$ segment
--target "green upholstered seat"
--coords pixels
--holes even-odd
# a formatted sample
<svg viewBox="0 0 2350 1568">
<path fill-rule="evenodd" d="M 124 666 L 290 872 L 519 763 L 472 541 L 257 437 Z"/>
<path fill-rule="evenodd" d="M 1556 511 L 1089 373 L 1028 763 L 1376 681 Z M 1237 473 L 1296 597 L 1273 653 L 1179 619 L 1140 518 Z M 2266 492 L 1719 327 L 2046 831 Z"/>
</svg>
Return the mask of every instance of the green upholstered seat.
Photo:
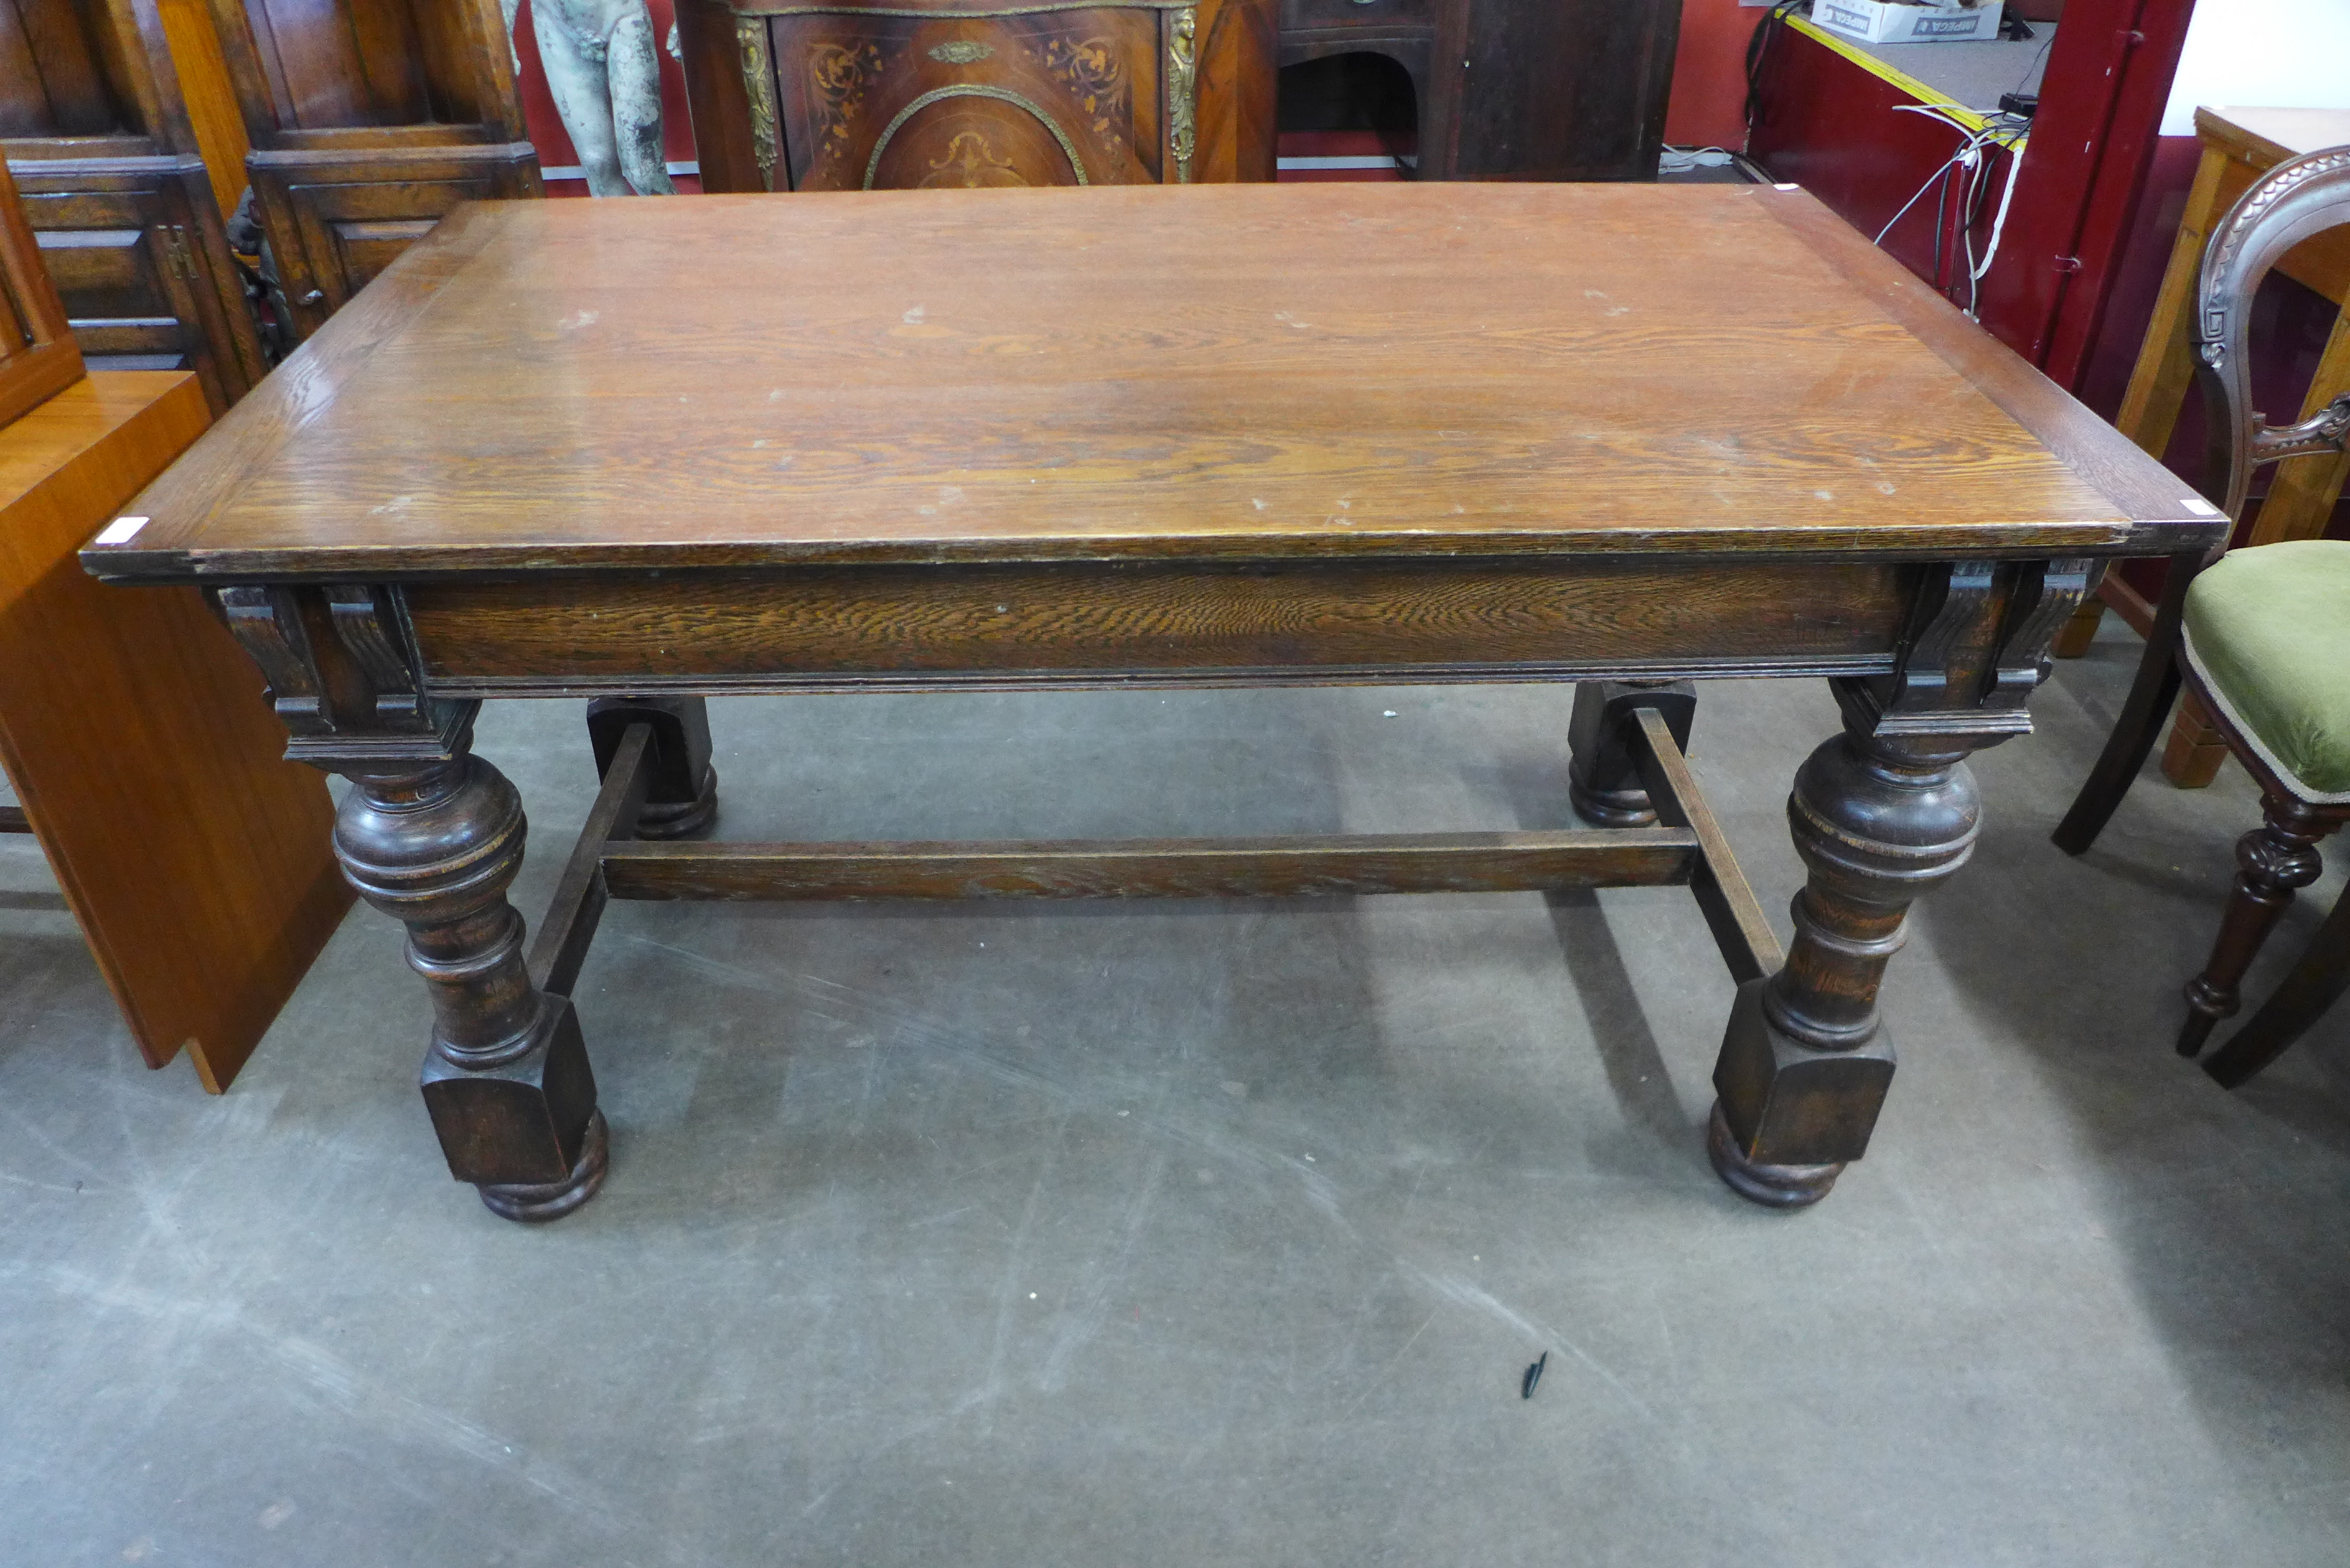
<svg viewBox="0 0 2350 1568">
<path fill-rule="evenodd" d="M 2308 539 L 2231 551 L 2198 576 L 2188 592 L 2184 611 L 2185 649 L 2196 671 L 2249 740 L 2305 797 L 2316 801 L 2350 799 L 2350 542 Z"/>
</svg>

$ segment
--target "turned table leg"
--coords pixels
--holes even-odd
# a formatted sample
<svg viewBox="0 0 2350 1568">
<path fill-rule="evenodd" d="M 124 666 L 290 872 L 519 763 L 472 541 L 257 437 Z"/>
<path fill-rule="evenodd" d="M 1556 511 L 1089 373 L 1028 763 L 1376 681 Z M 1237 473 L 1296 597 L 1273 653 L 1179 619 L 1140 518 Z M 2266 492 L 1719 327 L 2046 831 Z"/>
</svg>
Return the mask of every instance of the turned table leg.
<svg viewBox="0 0 2350 1568">
<path fill-rule="evenodd" d="M 719 810 L 705 698 L 691 696 L 616 696 L 592 700 L 587 720 L 599 775 L 608 774 L 621 741 L 631 723 L 649 722 L 653 732 L 647 798 L 637 820 L 635 837 L 660 841 L 698 836 L 714 825 Z"/>
<path fill-rule="evenodd" d="M 1595 826 L 1606 827 L 1642 827 L 1655 825 L 1659 815 L 1643 783 L 1638 758 L 1627 740 L 1626 713 L 1638 707 L 1653 708 L 1664 718 L 1677 746 L 1687 752 L 1697 699 L 1692 682 L 1651 680 L 1578 681 L 1570 720 L 1569 798 L 1577 814 Z"/>
<path fill-rule="evenodd" d="M 453 1177 L 476 1185 L 490 1210 L 508 1219 L 543 1221 L 568 1212 L 594 1195 L 606 1171 L 607 1132 L 585 1048 L 569 1000 L 535 988 L 523 960 L 524 921 L 505 895 L 524 855 L 526 820 L 515 786 L 485 761 L 462 752 L 448 760 L 377 769 L 345 766 L 355 785 L 340 808 L 334 845 L 347 877 L 368 902 L 407 924 L 409 962 L 428 983 L 436 1018 L 421 1078 L 422 1093 Z"/>
<path fill-rule="evenodd" d="M 1878 1019 L 1877 996 L 1885 964 L 1903 941 L 1905 911 L 1915 898 L 1955 871 L 1970 854 L 1981 819 L 1977 789 L 1963 759 L 1979 742 L 1966 736 L 1870 736 L 1856 726 L 1817 748 L 1798 772 L 1787 809 L 1795 846 L 1808 867 L 1808 882 L 1794 901 L 1794 941 L 1779 972 L 1740 987 L 1713 1077 L 1718 1095 L 1709 1135 L 1709 1154 L 1726 1184 L 1753 1201 L 1783 1209 L 1807 1205 L 1825 1195 L 1846 1163 L 1863 1155 L 1894 1070 L 1894 1053 Z"/>
</svg>

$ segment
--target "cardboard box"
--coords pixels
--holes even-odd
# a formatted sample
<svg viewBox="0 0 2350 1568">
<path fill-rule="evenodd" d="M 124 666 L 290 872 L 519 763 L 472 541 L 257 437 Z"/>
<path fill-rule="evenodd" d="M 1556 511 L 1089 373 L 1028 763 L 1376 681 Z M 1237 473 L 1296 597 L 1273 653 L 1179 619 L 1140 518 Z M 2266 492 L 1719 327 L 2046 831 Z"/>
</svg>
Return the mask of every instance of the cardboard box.
<svg viewBox="0 0 2350 1568">
<path fill-rule="evenodd" d="M 1883 0 L 1814 0 L 1810 19 L 1822 29 L 1862 42 L 1906 44 L 1943 41 L 1982 41 L 1996 38 L 2003 9 L 2003 0 L 1991 0 L 1974 7 L 1897 4 Z"/>
</svg>

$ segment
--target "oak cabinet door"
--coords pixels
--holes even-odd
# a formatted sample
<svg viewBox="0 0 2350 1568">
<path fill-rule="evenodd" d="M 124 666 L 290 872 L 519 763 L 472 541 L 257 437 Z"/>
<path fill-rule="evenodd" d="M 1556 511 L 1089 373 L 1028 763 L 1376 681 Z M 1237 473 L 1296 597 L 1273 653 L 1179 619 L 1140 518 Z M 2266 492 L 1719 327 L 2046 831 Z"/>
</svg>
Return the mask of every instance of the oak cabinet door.
<svg viewBox="0 0 2350 1568">
<path fill-rule="evenodd" d="M 44 171 L 19 170 L 25 214 L 35 233 L 42 261 L 62 300 L 82 353 L 96 369 L 183 369 L 195 372 L 214 411 L 224 410 L 246 384 L 233 361 L 225 365 L 206 328 L 217 308 L 208 297 L 213 286 L 182 193 L 171 180 L 146 181 L 115 172 L 103 179 L 76 180 L 57 167 Z"/>
<path fill-rule="evenodd" d="M 247 161 L 296 335 L 306 338 L 456 205 L 465 201 L 538 196 L 541 189 L 535 152 L 527 143 L 367 150 L 357 152 L 256 151 Z"/>
<path fill-rule="evenodd" d="M 288 183 L 284 195 L 299 244 L 298 254 L 277 257 L 286 293 L 302 336 L 307 337 L 433 225 L 449 208 L 464 200 L 487 198 L 493 193 L 486 181 L 457 180 L 434 182 Z"/>
</svg>

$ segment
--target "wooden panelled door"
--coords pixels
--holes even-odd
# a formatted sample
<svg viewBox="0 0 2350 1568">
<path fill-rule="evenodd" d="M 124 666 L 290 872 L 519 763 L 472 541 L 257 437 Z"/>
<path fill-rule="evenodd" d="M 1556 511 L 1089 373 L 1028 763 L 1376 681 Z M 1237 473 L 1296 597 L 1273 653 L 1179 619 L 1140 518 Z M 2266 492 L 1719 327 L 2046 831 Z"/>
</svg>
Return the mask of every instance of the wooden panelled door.
<svg viewBox="0 0 2350 1568">
<path fill-rule="evenodd" d="M 156 171 L 163 159 L 130 158 L 118 160 L 48 160 L 19 165 L 26 213 L 40 232 L 44 259 L 57 287 L 71 302 L 78 335 L 86 353 L 115 368 L 186 368 L 195 372 L 213 410 L 224 410 L 249 384 L 246 366 L 224 362 L 214 345 L 234 340 L 236 327 L 220 297 L 239 285 L 214 275 L 225 264 L 224 252 L 204 243 L 200 215 L 189 204 L 188 184 L 202 170 Z"/>
<path fill-rule="evenodd" d="M 681 0 L 680 14 L 706 189 L 786 191 L 1164 183 L 1271 176 L 1272 9 L 1261 0 L 1112 0 L 1055 8 L 953 0 L 873 6 L 851 0 L 816 9 L 765 10 L 766 0 Z M 1240 150 L 1261 140 L 1267 156 L 1255 160 Z"/>
<path fill-rule="evenodd" d="M 265 373 L 265 366 L 237 267 L 227 244 L 213 178 L 203 159 L 155 0 L 0 0 L 0 144 L 82 348 L 95 369 L 187 369 L 196 373 L 213 412 L 223 411 Z"/>
<path fill-rule="evenodd" d="M 1177 13 L 1139 6 L 976 18 L 827 14 L 778 16 L 770 21 L 785 144 L 795 190 L 879 189 L 1160 182 L 1169 155 L 1161 132 L 1161 65 L 1172 43 L 1160 36 Z"/>
<path fill-rule="evenodd" d="M 246 166 L 296 337 L 306 338 L 405 249 L 462 201 L 535 197 L 543 193 L 536 153 L 525 137 L 513 76 L 511 50 L 496 0 L 207 0 L 252 150 Z"/>
<path fill-rule="evenodd" d="M 37 242 L 25 217 L 5 163 L 0 161 L 0 425 L 5 424 L 82 377 L 82 358 L 58 292 L 47 274 Z"/>
<path fill-rule="evenodd" d="M 271 215 L 281 280 L 299 334 L 307 337 L 460 202 L 536 194 L 535 177 L 525 190 L 511 165 L 468 158 L 471 149 L 383 149 L 363 169 L 342 158 L 311 171 L 284 160 L 265 195 L 265 211 Z"/>
</svg>

